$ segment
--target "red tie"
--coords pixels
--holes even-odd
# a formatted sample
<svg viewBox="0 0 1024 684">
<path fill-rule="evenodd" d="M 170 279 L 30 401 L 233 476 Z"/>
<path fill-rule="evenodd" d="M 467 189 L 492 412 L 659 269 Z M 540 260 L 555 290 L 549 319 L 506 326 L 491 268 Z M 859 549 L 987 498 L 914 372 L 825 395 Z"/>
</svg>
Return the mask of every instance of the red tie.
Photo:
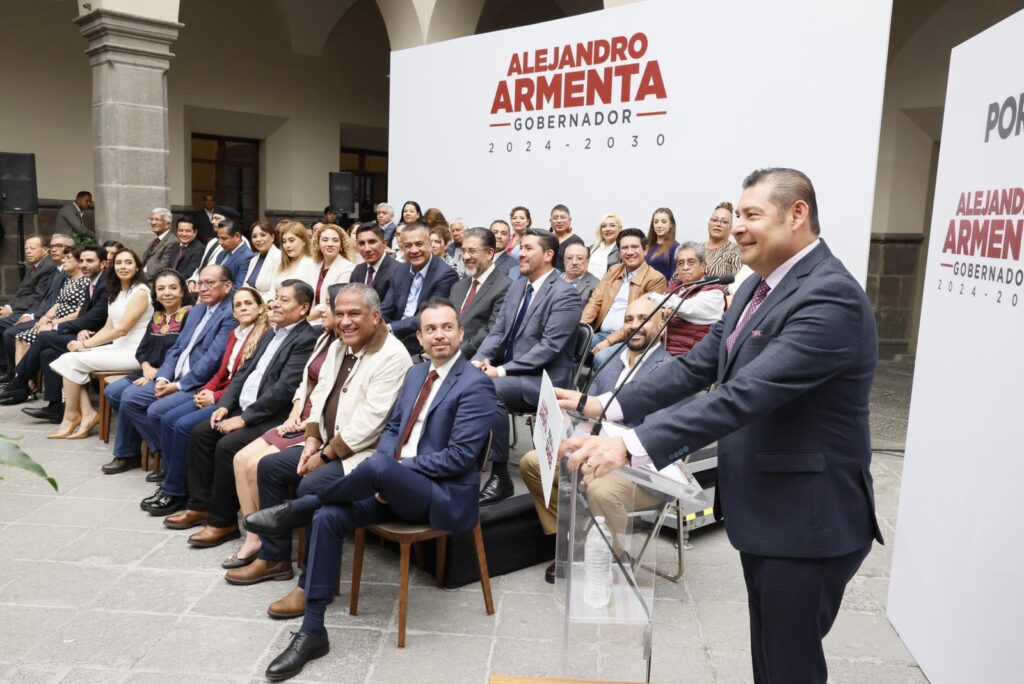
<svg viewBox="0 0 1024 684">
<path fill-rule="evenodd" d="M 408 441 L 414 426 L 427 400 L 434 382 L 439 376 L 436 370 L 432 369 L 428 375 L 426 380 L 418 396 L 401 437 L 396 448 L 395 458 L 400 460 L 402 450 Z"/>
<path fill-rule="evenodd" d="M 465 300 L 460 310 L 460 313 L 465 313 L 468 308 L 475 297 L 477 292 L 478 282 L 475 278 L 472 283 L 471 287 Z"/>
</svg>

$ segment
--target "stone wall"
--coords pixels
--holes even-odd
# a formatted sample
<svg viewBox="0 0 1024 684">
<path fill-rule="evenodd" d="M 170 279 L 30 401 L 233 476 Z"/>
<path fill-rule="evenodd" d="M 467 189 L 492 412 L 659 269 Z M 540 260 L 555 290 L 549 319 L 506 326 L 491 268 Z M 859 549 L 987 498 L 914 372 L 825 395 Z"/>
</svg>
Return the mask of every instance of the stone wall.
<svg viewBox="0 0 1024 684">
<path fill-rule="evenodd" d="M 917 318 L 920 312 L 920 269 L 922 261 L 923 236 L 919 234 L 872 234 L 866 288 L 870 303 L 874 309 L 878 328 L 880 358 L 887 359 L 913 354 L 916 347 Z"/>
</svg>

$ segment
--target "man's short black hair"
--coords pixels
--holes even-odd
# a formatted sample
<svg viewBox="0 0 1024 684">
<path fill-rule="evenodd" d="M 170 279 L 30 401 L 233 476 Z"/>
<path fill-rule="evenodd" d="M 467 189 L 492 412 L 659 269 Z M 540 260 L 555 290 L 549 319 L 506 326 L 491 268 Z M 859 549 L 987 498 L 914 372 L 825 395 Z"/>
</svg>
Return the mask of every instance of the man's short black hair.
<svg viewBox="0 0 1024 684">
<path fill-rule="evenodd" d="M 356 230 L 355 234 L 357 239 L 360 234 L 367 232 L 373 232 L 381 241 L 385 241 L 386 237 L 384 230 L 375 221 L 371 221 L 359 225 Z"/>
<path fill-rule="evenodd" d="M 557 211 L 561 211 L 565 213 L 571 217 L 571 213 L 567 206 L 563 204 L 556 204 L 551 210 L 551 215 Z"/>
<path fill-rule="evenodd" d="M 87 196 L 91 198 L 92 197 L 92 193 L 88 191 L 82 191 L 77 192 L 75 200 L 76 199 L 77 200 Z"/>
<path fill-rule="evenodd" d="M 312 307 L 314 299 L 314 292 L 312 287 L 307 283 L 300 279 L 286 279 L 281 283 L 280 288 L 287 287 L 292 288 L 296 300 L 300 305 L 305 304 Z"/>
<path fill-rule="evenodd" d="M 193 226 L 193 229 L 195 229 L 194 223 L 192 217 L 186 216 L 178 219 L 176 223 L 176 228 L 182 224 L 185 223 Z"/>
<path fill-rule="evenodd" d="M 235 235 L 242 235 L 242 228 L 240 223 L 233 220 L 230 218 L 226 217 L 218 223 L 217 230 L 222 229 L 226 230 L 228 236 Z"/>
<path fill-rule="evenodd" d="M 434 297 L 420 305 L 417 312 L 417 319 L 416 326 L 419 331 L 421 327 L 422 313 L 427 310 L 446 308 L 450 309 L 455 313 L 457 324 L 460 328 L 463 326 L 459 310 L 449 299 L 441 297 Z"/>
<path fill-rule="evenodd" d="M 804 201 L 808 204 L 810 225 L 814 235 L 820 235 L 820 228 L 815 190 L 808 176 L 799 170 L 779 167 L 756 169 L 743 180 L 742 187 L 746 189 L 762 182 L 772 182 L 774 185 L 770 194 L 770 200 L 777 208 L 781 216 L 798 201 Z"/>
<path fill-rule="evenodd" d="M 93 252 L 99 261 L 103 261 L 107 258 L 106 249 L 102 247 L 93 245 L 87 245 L 74 248 L 79 250 L 76 256 L 76 259 L 81 260 L 81 254 L 88 252 Z"/>
<path fill-rule="evenodd" d="M 551 232 L 547 230 L 535 229 L 530 228 L 524 232 L 524 238 L 530 236 L 538 238 L 541 247 L 543 251 L 553 251 L 557 257 L 559 245 L 558 238 Z"/>
<path fill-rule="evenodd" d="M 496 240 L 495 236 L 489 229 L 481 227 L 474 227 L 464 231 L 463 242 L 466 238 L 473 237 L 480 239 L 484 248 L 495 250 L 497 249 Z"/>
<path fill-rule="evenodd" d="M 626 228 L 621 230 L 616 237 L 616 246 L 621 247 L 621 242 L 624 237 L 632 237 L 639 238 L 643 248 L 647 248 L 648 242 L 646 235 L 639 229 L 634 227 L 632 228 Z"/>
</svg>

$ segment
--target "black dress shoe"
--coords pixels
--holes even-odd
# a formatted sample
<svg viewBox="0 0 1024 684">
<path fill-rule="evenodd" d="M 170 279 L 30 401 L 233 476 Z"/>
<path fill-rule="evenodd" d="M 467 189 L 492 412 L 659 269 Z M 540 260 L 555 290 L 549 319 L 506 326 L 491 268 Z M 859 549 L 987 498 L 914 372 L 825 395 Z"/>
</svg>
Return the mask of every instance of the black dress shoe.
<svg viewBox="0 0 1024 684">
<path fill-rule="evenodd" d="M 556 562 L 552 561 L 551 564 L 546 567 L 545 572 L 545 581 L 549 584 L 555 584 Z"/>
<path fill-rule="evenodd" d="M 14 377 L 10 373 L 4 372 L 0 377 L 0 384 L 7 384 L 13 381 Z"/>
<path fill-rule="evenodd" d="M 33 418 L 40 420 L 44 420 L 58 424 L 61 422 L 64 412 L 64 408 L 62 404 L 50 405 L 42 407 L 26 407 L 22 409 L 23 413 Z"/>
<path fill-rule="evenodd" d="M 159 483 L 163 481 L 164 477 L 164 469 L 162 463 L 159 468 L 149 473 L 145 476 L 145 481 L 152 483 Z"/>
<path fill-rule="evenodd" d="M 177 496 L 171 495 L 161 492 L 161 496 L 150 503 L 142 507 L 153 516 L 162 517 L 172 514 L 184 509 L 188 500 L 188 496 Z"/>
<path fill-rule="evenodd" d="M 297 632 L 287 648 L 270 663 L 265 674 L 266 678 L 271 681 L 282 681 L 298 675 L 303 669 L 306 663 L 327 655 L 330 649 L 328 636 L 326 630 L 319 633 Z"/>
<path fill-rule="evenodd" d="M 7 406 L 17 405 L 29 401 L 31 397 L 31 394 L 27 387 L 23 388 L 6 389 L 0 396 L 0 405 Z"/>
<path fill-rule="evenodd" d="M 491 505 L 499 502 L 512 496 L 514 492 L 514 485 L 509 477 L 502 478 L 497 475 L 492 473 L 480 492 L 479 506 Z"/>
<path fill-rule="evenodd" d="M 246 517 L 244 522 L 246 530 L 264 536 L 280 536 L 290 533 L 293 529 L 307 525 L 311 521 L 312 515 L 301 513 L 294 510 L 289 500 L 281 504 L 254 512 Z"/>
<path fill-rule="evenodd" d="M 147 505 L 152 503 L 159 499 L 163 494 L 162 486 L 158 486 L 153 494 L 148 497 L 144 498 L 140 503 L 140 508 L 145 511 Z"/>
<path fill-rule="evenodd" d="M 139 457 L 127 458 L 115 458 L 100 468 L 104 474 L 119 474 L 137 468 L 141 467 L 141 460 Z"/>
</svg>

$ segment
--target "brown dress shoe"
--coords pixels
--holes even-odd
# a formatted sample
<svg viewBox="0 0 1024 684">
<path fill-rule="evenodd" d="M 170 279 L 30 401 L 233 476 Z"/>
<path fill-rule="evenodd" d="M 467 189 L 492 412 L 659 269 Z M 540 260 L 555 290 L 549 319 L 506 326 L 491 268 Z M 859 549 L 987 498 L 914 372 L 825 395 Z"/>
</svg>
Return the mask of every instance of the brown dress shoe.
<svg viewBox="0 0 1024 684">
<path fill-rule="evenodd" d="M 302 617 L 305 611 L 306 602 L 304 591 L 301 587 L 296 586 L 284 597 L 270 604 L 267 611 L 269 616 L 274 619 L 288 619 Z"/>
<path fill-rule="evenodd" d="M 187 541 L 191 545 L 198 548 L 210 548 L 218 546 L 228 541 L 240 538 L 240 531 L 238 525 L 233 525 L 226 527 L 215 527 L 207 524 L 198 532 L 190 536 Z"/>
<path fill-rule="evenodd" d="M 245 586 L 271 580 L 290 580 L 295 576 L 290 561 L 279 561 L 269 562 L 258 558 L 247 566 L 231 569 L 225 575 L 226 581 L 231 584 Z"/>
<path fill-rule="evenodd" d="M 163 524 L 167 527 L 173 529 L 187 529 L 204 524 L 208 517 L 207 511 L 199 511 L 186 509 L 164 518 Z"/>
</svg>

